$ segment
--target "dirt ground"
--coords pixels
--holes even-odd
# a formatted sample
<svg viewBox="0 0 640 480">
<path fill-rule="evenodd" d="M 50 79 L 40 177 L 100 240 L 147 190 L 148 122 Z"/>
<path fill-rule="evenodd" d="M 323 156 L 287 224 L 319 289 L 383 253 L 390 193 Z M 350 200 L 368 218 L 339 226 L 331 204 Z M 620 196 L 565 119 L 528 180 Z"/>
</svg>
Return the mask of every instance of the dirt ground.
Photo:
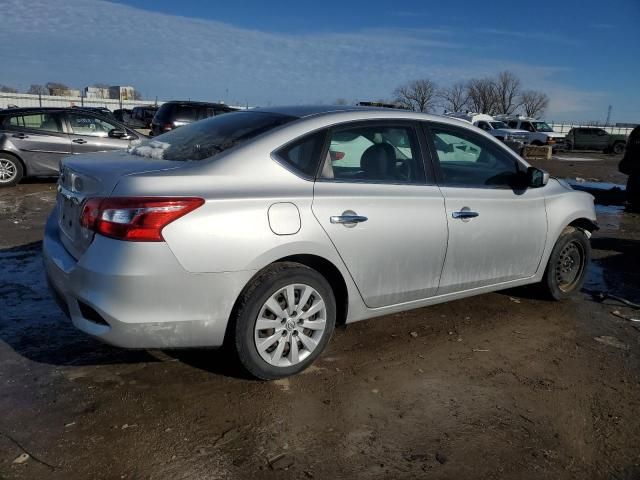
<svg viewBox="0 0 640 480">
<path fill-rule="evenodd" d="M 47 293 L 40 260 L 40 241 L 45 216 L 53 206 L 55 183 L 42 181 L 0 191 L 0 447 L 0 479 L 144 479 L 285 478 L 450 479 L 640 479 L 640 333 L 635 324 L 610 313 L 640 317 L 639 312 L 612 302 L 596 303 L 586 291 L 562 304 L 541 299 L 534 287 L 494 293 L 354 324 L 338 331 L 317 363 L 303 374 L 278 382 L 260 382 L 244 379 L 219 351 L 124 351 L 101 344 L 76 330 L 61 314 Z M 606 290 L 640 302 L 640 216 L 625 212 L 622 206 L 598 206 L 601 229 L 592 239 L 594 254 L 586 290 Z M 553 160 L 540 165 L 558 176 L 624 182 L 615 169 L 619 158 L 581 153 L 569 156 L 593 161 Z"/>
</svg>

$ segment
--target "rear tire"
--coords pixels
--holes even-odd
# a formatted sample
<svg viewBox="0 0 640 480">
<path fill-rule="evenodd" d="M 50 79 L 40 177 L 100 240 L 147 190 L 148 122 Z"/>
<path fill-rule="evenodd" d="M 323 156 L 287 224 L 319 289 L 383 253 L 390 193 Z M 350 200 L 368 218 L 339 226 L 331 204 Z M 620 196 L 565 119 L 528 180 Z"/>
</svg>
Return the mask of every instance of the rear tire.
<svg viewBox="0 0 640 480">
<path fill-rule="evenodd" d="M 252 376 L 264 380 L 278 379 L 299 373 L 313 363 L 328 343 L 335 325 L 336 309 L 334 294 L 327 280 L 318 272 L 304 265 L 291 262 L 282 262 L 274 265 L 258 275 L 241 295 L 231 325 L 233 329 L 233 348 L 240 363 Z"/>
<path fill-rule="evenodd" d="M 546 295 L 555 300 L 561 300 L 568 297 L 582 289 L 591 255 L 591 248 L 589 240 L 583 230 L 570 226 L 565 228 L 557 241 L 549 258 L 543 278 L 541 282 L 541 286 Z"/>
<path fill-rule="evenodd" d="M 8 154 L 0 153 L 0 187 L 8 187 L 16 185 L 24 176 L 24 170 L 21 162 L 15 157 Z"/>
</svg>

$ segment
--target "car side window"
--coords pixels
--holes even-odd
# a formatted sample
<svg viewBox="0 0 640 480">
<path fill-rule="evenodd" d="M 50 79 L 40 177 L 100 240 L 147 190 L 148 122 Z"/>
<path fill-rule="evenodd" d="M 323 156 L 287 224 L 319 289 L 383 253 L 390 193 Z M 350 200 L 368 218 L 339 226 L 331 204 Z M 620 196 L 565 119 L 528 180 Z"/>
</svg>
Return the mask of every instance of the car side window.
<svg viewBox="0 0 640 480">
<path fill-rule="evenodd" d="M 70 113 L 68 116 L 72 134 L 79 135 L 101 137 L 107 137 L 110 131 L 118 128 L 117 126 L 100 118 L 85 114 Z"/>
<path fill-rule="evenodd" d="M 58 115 L 46 113 L 35 113 L 37 114 L 19 115 L 10 117 L 8 124 L 12 129 L 23 129 L 40 130 L 48 132 L 62 133 L 62 129 L 60 119 Z"/>
<path fill-rule="evenodd" d="M 315 177 L 318 166 L 318 160 L 321 154 L 326 137 L 326 130 L 322 130 L 306 136 L 292 142 L 275 152 L 276 156 L 289 168 L 301 174 L 306 177 Z"/>
<path fill-rule="evenodd" d="M 519 170 L 517 161 L 507 153 L 486 139 L 472 133 L 452 127 L 442 128 L 434 126 L 429 128 L 431 139 L 434 145 L 441 174 L 441 185 L 450 186 L 485 188 L 510 188 Z"/>
<path fill-rule="evenodd" d="M 375 125 L 331 130 L 329 150 L 321 174 L 321 178 L 358 182 L 425 184 L 425 171 L 416 134 L 414 128 L 409 126 L 380 125 Z"/>
<path fill-rule="evenodd" d="M 481 129 L 487 131 L 488 131 L 491 129 L 487 122 L 481 121 L 482 122 L 478 122 L 477 126 Z"/>
</svg>

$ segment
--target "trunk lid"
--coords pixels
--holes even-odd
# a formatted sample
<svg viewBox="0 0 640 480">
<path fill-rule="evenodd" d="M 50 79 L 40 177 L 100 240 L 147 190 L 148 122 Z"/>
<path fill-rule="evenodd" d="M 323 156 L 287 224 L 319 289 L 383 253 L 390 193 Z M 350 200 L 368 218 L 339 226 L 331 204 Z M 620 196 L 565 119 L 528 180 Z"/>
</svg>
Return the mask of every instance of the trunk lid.
<svg viewBox="0 0 640 480">
<path fill-rule="evenodd" d="M 91 154 L 69 157 L 62 159 L 57 189 L 57 210 L 61 241 L 72 256 L 78 259 L 88 247 L 93 239 L 93 232 L 81 227 L 80 218 L 85 200 L 91 197 L 108 197 L 113 191 L 120 179 L 128 175 L 177 169 L 185 166 L 190 162 L 176 162 L 131 155 L 124 151 Z"/>
</svg>

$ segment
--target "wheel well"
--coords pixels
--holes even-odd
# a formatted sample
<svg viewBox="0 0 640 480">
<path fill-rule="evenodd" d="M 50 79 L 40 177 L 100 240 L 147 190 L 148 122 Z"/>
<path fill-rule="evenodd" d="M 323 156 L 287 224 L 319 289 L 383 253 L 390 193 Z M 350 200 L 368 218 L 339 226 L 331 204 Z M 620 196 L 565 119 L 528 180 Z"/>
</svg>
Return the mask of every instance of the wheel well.
<svg viewBox="0 0 640 480">
<path fill-rule="evenodd" d="M 252 285 L 254 279 L 267 269 L 279 263 L 288 262 L 293 262 L 302 264 L 319 272 L 328 282 L 334 294 L 336 302 L 336 325 L 345 325 L 348 309 L 348 292 L 345 280 L 336 266 L 331 262 L 319 256 L 307 254 L 300 254 L 281 258 L 267 265 L 260 270 L 249 280 L 236 299 L 232 308 L 225 332 L 223 345 L 228 346 L 233 337 L 234 325 L 237 310 L 244 292 Z"/>
<path fill-rule="evenodd" d="M 348 292 L 346 283 L 343 276 L 336 266 L 331 262 L 322 257 L 309 254 L 300 254 L 282 258 L 273 263 L 284 262 L 296 262 L 307 266 L 315 270 L 325 277 L 333 291 L 336 302 L 336 325 L 345 325 L 348 311 Z"/>
<path fill-rule="evenodd" d="M 580 218 L 571 222 L 568 226 L 571 226 L 585 230 L 591 233 L 599 229 L 599 226 L 593 221 L 589 219 L 585 218 Z"/>
<path fill-rule="evenodd" d="M 27 168 L 25 162 L 17 155 L 12 152 L 3 150 L 0 150 L 0 154 L 5 155 L 11 156 L 12 157 L 19 161 L 23 169 L 23 173 L 26 178 L 27 174 Z"/>
</svg>

